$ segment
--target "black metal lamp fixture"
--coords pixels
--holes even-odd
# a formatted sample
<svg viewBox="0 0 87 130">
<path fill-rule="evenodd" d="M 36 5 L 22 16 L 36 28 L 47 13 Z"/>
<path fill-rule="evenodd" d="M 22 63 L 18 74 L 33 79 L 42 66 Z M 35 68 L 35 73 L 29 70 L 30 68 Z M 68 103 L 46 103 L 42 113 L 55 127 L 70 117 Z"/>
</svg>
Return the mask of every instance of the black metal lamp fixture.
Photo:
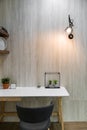
<svg viewBox="0 0 87 130">
<path fill-rule="evenodd" d="M 73 39 L 74 35 L 73 37 L 73 28 L 74 24 L 73 26 L 73 21 L 70 17 L 70 15 L 68 15 L 69 26 L 65 29 L 68 34 L 68 38 L 71 39 Z"/>
</svg>

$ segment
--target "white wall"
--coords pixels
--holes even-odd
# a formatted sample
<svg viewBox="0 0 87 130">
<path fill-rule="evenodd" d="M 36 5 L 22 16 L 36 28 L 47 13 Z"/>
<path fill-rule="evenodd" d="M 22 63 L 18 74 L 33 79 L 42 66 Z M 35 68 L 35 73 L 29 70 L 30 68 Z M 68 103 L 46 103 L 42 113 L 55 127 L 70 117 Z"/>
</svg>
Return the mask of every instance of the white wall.
<svg viewBox="0 0 87 130">
<path fill-rule="evenodd" d="M 0 57 L 0 77 L 7 76 L 11 77 L 12 81 L 17 83 L 17 86 L 31 86 L 39 84 L 43 85 L 44 77 L 44 72 L 51 71 L 61 71 L 61 85 L 64 85 L 70 93 L 70 97 L 63 99 L 63 113 L 65 121 L 87 121 L 87 86 L 86 88 L 87 82 L 87 72 L 86 74 L 87 68 L 87 35 L 86 37 L 87 25 L 86 23 L 87 19 L 87 0 L 0 0 L 0 25 L 6 27 L 10 35 L 9 39 L 7 40 L 8 44 L 8 50 L 10 50 L 10 54 L 6 56 Z M 66 35 L 64 30 L 68 24 L 68 14 L 70 14 L 72 19 L 74 19 L 74 40 L 69 40 Z M 8 106 L 7 104 L 7 109 L 9 109 Z M 10 107 L 14 107 L 12 106 L 10 105 Z"/>
</svg>

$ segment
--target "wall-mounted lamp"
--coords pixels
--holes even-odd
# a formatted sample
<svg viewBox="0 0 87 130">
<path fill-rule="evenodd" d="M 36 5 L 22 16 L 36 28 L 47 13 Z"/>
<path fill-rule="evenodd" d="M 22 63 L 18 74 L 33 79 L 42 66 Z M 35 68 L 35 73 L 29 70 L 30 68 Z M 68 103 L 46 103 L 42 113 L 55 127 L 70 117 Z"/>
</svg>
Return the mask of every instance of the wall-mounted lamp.
<svg viewBox="0 0 87 130">
<path fill-rule="evenodd" d="M 70 17 L 70 15 L 68 15 L 69 26 L 65 29 L 68 34 L 68 38 L 71 39 L 73 39 L 74 35 L 73 37 L 73 28 L 71 28 L 75 25 L 73 25 L 73 21 Z"/>
</svg>

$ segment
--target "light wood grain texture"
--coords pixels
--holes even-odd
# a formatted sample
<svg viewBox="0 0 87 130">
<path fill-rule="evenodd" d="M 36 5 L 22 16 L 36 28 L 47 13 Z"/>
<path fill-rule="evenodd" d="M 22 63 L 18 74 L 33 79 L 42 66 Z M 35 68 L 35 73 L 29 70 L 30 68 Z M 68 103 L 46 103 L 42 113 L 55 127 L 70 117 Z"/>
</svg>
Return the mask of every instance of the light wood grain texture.
<svg viewBox="0 0 87 130">
<path fill-rule="evenodd" d="M 10 76 L 13 82 L 16 82 L 18 86 L 30 86 L 39 84 L 43 85 L 44 81 L 44 72 L 49 71 L 60 71 L 61 75 L 61 85 L 67 86 L 66 87 L 70 93 L 70 97 L 63 100 L 64 105 L 63 106 L 63 113 L 65 121 L 82 121 L 87 120 L 87 63 L 87 35 L 86 37 L 87 27 L 87 0 L 71 0 L 73 1 L 67 0 L 0 0 L 0 25 L 6 27 L 10 35 L 7 40 L 8 44 L 8 49 L 11 53 L 7 56 L 1 57 L 0 60 L 0 78 L 4 76 Z M 74 19 L 74 40 L 69 40 L 66 35 L 64 30 L 68 25 L 68 14 L 70 14 L 72 19 Z"/>
<path fill-rule="evenodd" d="M 87 122 L 65 122 L 65 130 L 87 130 Z M 2 122 L 4 123 L 0 123 L 0 129 L 3 130 L 1 129 L 6 130 L 12 129 L 10 130 L 19 130 L 19 122 Z M 56 123 L 51 123 L 50 130 L 61 130 L 61 128 L 60 124 Z"/>
<path fill-rule="evenodd" d="M 16 101 L 20 101 L 23 100 L 19 97 L 9 97 L 11 98 L 7 97 L 0 97 L 0 101 L 13 101 L 11 102 Z"/>
</svg>

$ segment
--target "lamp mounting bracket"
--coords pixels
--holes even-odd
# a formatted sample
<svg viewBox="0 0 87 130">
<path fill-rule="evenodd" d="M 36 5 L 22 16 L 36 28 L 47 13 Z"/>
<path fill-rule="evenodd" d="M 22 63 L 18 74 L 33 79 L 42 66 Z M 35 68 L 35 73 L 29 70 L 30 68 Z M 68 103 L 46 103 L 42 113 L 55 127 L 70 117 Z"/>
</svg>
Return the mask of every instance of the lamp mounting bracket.
<svg viewBox="0 0 87 130">
<path fill-rule="evenodd" d="M 71 27 L 74 26 L 73 23 L 73 21 L 70 17 L 70 15 L 68 15 L 69 27 L 73 28 Z"/>
</svg>

